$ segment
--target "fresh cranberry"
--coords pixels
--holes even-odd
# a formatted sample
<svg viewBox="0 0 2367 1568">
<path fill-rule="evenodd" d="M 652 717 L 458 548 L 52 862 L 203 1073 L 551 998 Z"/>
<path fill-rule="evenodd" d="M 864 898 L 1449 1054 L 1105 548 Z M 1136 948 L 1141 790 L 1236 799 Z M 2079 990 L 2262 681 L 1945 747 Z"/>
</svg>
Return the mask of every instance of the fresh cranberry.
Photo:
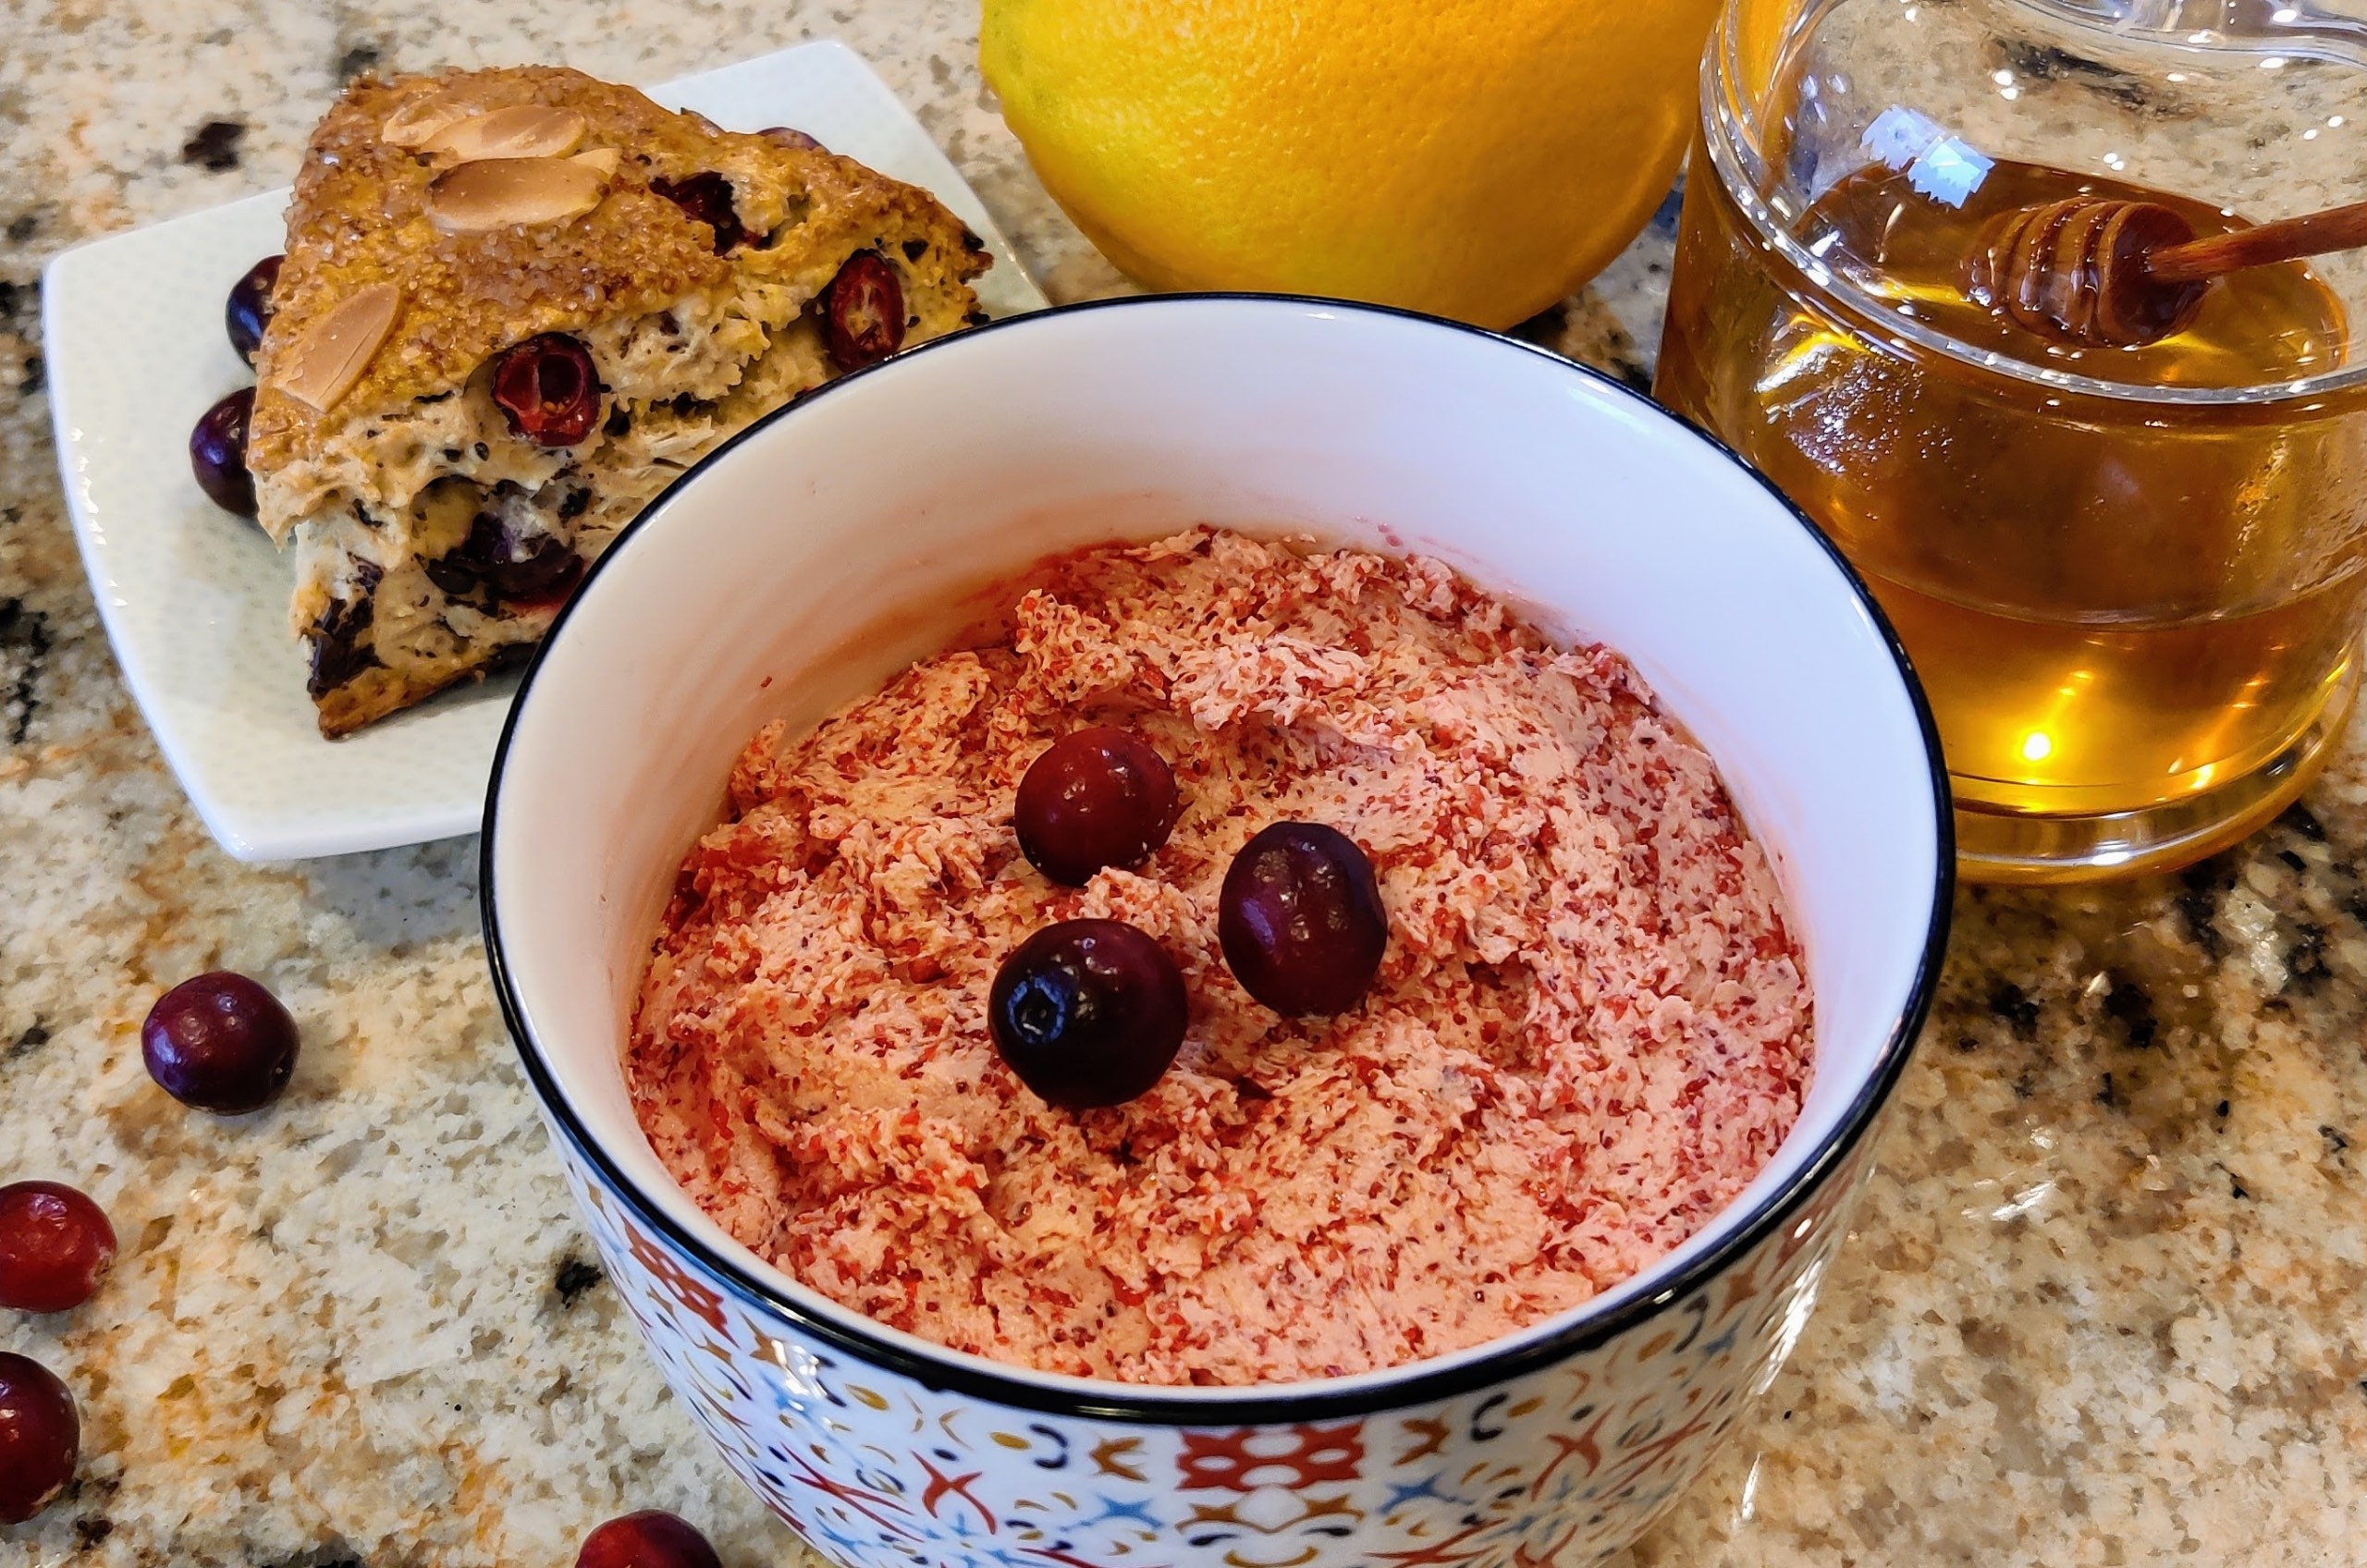
<svg viewBox="0 0 2367 1568">
<path fill-rule="evenodd" d="M 1060 923 L 1035 933 L 1003 962 L 989 989 L 989 1028 L 1001 1057 L 1027 1087 L 1049 1104 L 1074 1110 L 1120 1104 L 1147 1091 L 1170 1066 L 1181 1046 L 1189 1015 L 1184 982 L 1172 959 L 1150 936 L 1132 925 L 1114 920 L 1089 919 Z"/>
<path fill-rule="evenodd" d="M 548 333 L 531 337 L 507 349 L 496 360 L 492 386 L 493 398 L 503 410 L 510 431 L 546 447 L 569 447 L 585 440 L 600 419 L 602 389 L 591 356 L 581 341 L 563 334 Z"/>
<path fill-rule="evenodd" d="M 1057 741 L 1032 764 L 1017 790 L 1013 820 L 1021 848 L 1031 864 L 1056 882 L 1080 887 L 1104 866 L 1132 867 L 1144 862 L 1165 842 L 1180 813 L 1180 799 L 1172 770 L 1147 741 L 1129 729 L 1104 726 L 1076 731 Z"/>
<path fill-rule="evenodd" d="M 714 232 L 713 248 L 717 255 L 727 254 L 744 241 L 745 234 L 734 206 L 733 190 L 728 179 L 717 172 L 703 172 L 678 181 L 654 177 L 649 183 L 653 192 L 675 203 L 692 220 L 708 225 Z"/>
<path fill-rule="evenodd" d="M 65 1384 L 40 1364 L 19 1354 L 0 1352 L 0 1525 L 25 1523 L 43 1510 L 72 1478 L 79 1452 L 80 1424 L 72 1395 Z"/>
<path fill-rule="evenodd" d="M 1281 1013 L 1326 1016 L 1352 1008 L 1371 986 L 1387 942 L 1387 920 L 1371 864 L 1358 845 L 1339 831 L 1318 824 L 1282 821 L 1257 833 L 1233 861 L 1220 892 L 1218 930 L 1220 946 L 1235 976 L 1254 998 Z"/>
<path fill-rule="evenodd" d="M 257 262 L 232 288 L 227 300 L 226 327 L 233 349 L 251 364 L 256 358 L 263 337 L 275 312 L 273 295 L 285 257 L 275 254 Z"/>
<path fill-rule="evenodd" d="M 169 1094 L 185 1104 L 223 1114 L 236 1114 L 260 1109 L 281 1094 L 294 1071 L 300 1043 L 294 1021 L 276 998 L 259 983 L 232 972 L 202 974 L 174 986 L 155 1002 L 142 1025 L 143 1060 L 151 1077 Z"/>
<path fill-rule="evenodd" d="M 586 1537 L 579 1551 L 575 1568 L 721 1568 L 718 1557 L 702 1533 L 671 1513 L 653 1510 L 632 1513 L 607 1521 Z"/>
<path fill-rule="evenodd" d="M 824 145 L 806 132 L 785 126 L 776 126 L 760 130 L 757 135 L 788 148 L 826 153 Z"/>
<path fill-rule="evenodd" d="M 842 266 L 824 290 L 828 346 L 831 358 L 842 371 L 852 371 L 887 358 L 901 348 L 905 328 L 905 300 L 895 270 L 875 251 L 857 251 Z"/>
<path fill-rule="evenodd" d="M 227 396 L 211 407 L 194 425 L 189 443 L 191 468 L 198 485 L 215 504 L 230 512 L 251 519 L 257 515 L 258 506 L 253 476 L 247 467 L 248 433 L 256 392 L 247 386 Z"/>
<path fill-rule="evenodd" d="M 92 1294 L 97 1281 L 116 1256 L 117 1240 L 105 1214 L 90 1197 L 74 1188 L 56 1182 L 28 1181 L 0 1186 L 0 1305 L 33 1312 L 61 1312 L 79 1305 Z"/>
</svg>

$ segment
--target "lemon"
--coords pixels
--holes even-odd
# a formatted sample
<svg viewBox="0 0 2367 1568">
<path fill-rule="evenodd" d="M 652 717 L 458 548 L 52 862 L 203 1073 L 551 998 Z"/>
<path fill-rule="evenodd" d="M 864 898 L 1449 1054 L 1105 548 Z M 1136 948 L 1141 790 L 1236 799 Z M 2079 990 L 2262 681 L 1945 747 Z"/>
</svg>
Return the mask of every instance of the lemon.
<svg viewBox="0 0 2367 1568">
<path fill-rule="evenodd" d="M 1633 239 L 1670 184 L 1695 119 L 1697 65 L 1717 0 L 1442 0 L 1380 6 L 1342 0 L 984 0 L 981 67 L 1047 189 L 1113 263 L 1151 288 L 1307 292 L 1401 305 L 1502 327 L 1535 313 L 1584 282 Z"/>
</svg>

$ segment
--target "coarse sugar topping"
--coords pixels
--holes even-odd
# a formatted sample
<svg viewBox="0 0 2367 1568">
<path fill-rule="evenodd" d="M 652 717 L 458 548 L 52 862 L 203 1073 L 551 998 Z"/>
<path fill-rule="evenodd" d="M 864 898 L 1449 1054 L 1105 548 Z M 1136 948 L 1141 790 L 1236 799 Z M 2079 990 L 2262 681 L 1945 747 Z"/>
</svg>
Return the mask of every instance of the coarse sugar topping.
<svg viewBox="0 0 2367 1568">
<path fill-rule="evenodd" d="M 1809 995 L 1774 880 L 1702 752 L 1662 717 L 1633 668 L 1604 647 L 1560 651 L 1440 563 L 1349 551 L 1307 554 L 1205 528 L 1147 546 L 1109 546 L 1055 558 L 1013 586 L 1003 636 L 923 661 L 807 733 L 763 730 L 731 774 L 726 820 L 688 854 L 645 976 L 627 1061 L 640 1119 L 666 1166 L 731 1233 L 811 1287 L 880 1321 L 954 1347 L 1046 1370 L 1146 1383 L 1240 1385 L 1355 1373 L 1465 1349 L 1584 1302 L 1680 1245 L 1749 1183 L 1797 1120 L 1809 1067 Z M 989 1040 L 986 998 L 1001 958 L 1049 922 L 1120 918 L 1155 936 L 1184 973 L 1192 1021 L 1175 1066 L 1137 1099 L 1081 1113 L 1049 1107 L 1018 1084 Z M 1391 923 L 1380 974 L 1360 1006 L 1331 1019 L 1284 1019 L 1250 999 L 1230 974 L 1216 940 L 1217 892 L 1233 856 L 1257 828 L 1286 817 L 1338 827 L 1369 854 Z M 1148 862 L 1063 888 L 1023 860 L 1011 822 L 1013 792 L 1030 763 L 1061 735 L 1097 722 L 1133 727 L 1171 763 L 1185 800 L 1181 821 Z"/>
</svg>

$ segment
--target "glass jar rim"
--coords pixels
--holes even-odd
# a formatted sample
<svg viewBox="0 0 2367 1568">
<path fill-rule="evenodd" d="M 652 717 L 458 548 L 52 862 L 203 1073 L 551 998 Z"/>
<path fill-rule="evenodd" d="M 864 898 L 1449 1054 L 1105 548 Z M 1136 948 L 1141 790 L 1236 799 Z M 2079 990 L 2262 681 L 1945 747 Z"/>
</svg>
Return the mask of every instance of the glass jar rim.
<svg viewBox="0 0 2367 1568">
<path fill-rule="evenodd" d="M 1742 64 L 1744 3 L 1728 3 L 1702 60 L 1699 81 L 1701 131 L 1711 170 L 1760 243 L 1813 282 L 1824 296 L 1881 330 L 1867 336 L 1934 352 L 1976 369 L 2058 394 L 2172 407 L 2240 407 L 2311 400 L 2367 385 L 2367 361 L 2306 376 L 2233 386 L 2170 386 L 2117 381 L 2057 370 L 1973 346 L 1915 317 L 1900 314 L 1867 288 L 1809 251 L 1778 217 L 1774 208 L 1746 171 L 1749 163 L 1766 164 L 1764 151 L 1747 131 L 1746 80 Z M 1810 0 L 1799 16 L 1811 24 L 1837 5 L 1837 0 Z M 1778 49 L 1770 89 L 1784 69 L 1790 37 Z"/>
</svg>

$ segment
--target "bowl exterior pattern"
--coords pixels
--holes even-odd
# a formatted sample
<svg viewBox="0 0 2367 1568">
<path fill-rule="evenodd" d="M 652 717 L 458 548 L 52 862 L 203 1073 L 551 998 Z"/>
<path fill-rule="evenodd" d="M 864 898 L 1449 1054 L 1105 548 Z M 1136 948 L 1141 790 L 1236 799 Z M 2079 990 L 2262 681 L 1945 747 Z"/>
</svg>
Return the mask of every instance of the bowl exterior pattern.
<svg viewBox="0 0 2367 1568">
<path fill-rule="evenodd" d="M 633 1214 L 557 1127 L 569 1179 L 609 1274 L 669 1383 L 745 1482 L 813 1546 L 848 1568 L 1321 1568 L 1385 1563 L 1401 1568 L 1524 1568 L 1584 1562 L 1630 1542 L 1700 1472 L 1744 1408 L 1766 1389 L 1799 1335 L 1870 1166 L 1870 1135 L 1831 1169 L 1801 1207 L 1716 1276 L 1601 1341 L 1539 1369 L 1446 1399 L 1367 1414 L 1245 1427 L 1122 1422 L 1004 1405 L 853 1358 L 729 1282 L 682 1245 Z"/>
</svg>

